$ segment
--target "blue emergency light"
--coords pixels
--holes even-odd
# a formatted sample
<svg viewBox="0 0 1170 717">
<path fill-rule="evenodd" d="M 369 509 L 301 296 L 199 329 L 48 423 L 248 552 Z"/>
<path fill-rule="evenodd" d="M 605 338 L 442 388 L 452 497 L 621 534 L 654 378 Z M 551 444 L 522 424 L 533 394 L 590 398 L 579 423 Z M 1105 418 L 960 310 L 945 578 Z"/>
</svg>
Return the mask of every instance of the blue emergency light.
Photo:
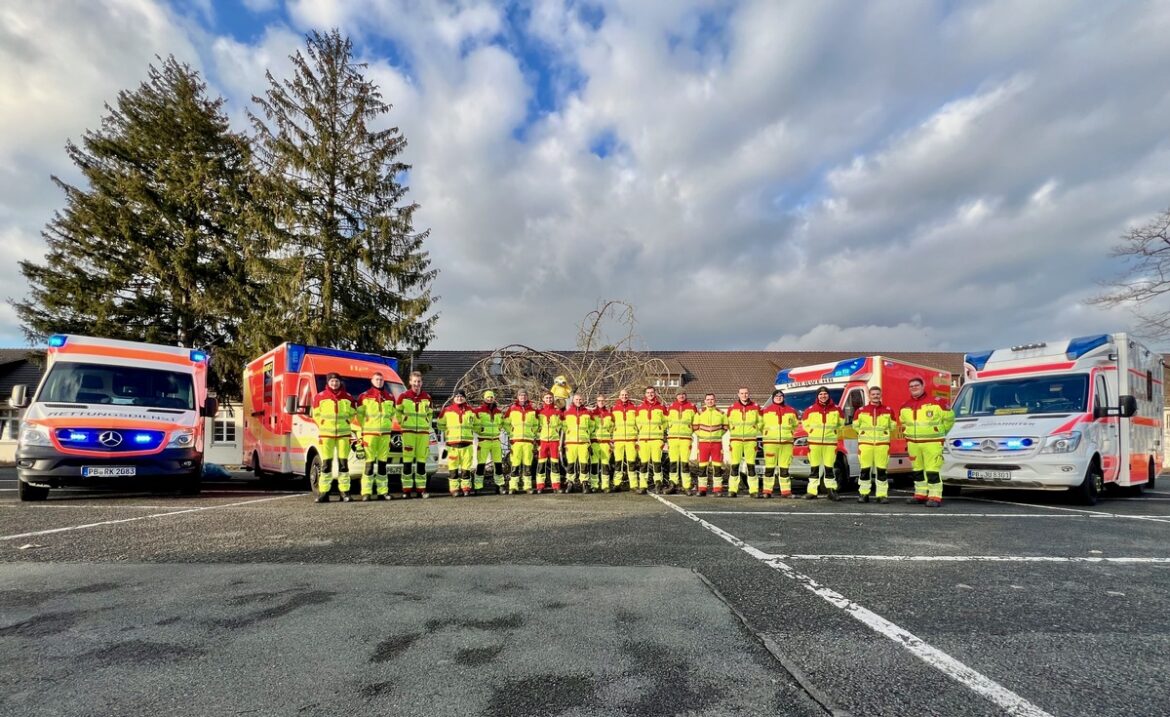
<svg viewBox="0 0 1170 717">
<path fill-rule="evenodd" d="M 49 337 L 48 342 L 49 347 L 54 348 L 59 348 L 65 345 L 67 340 L 67 336 L 63 335 L 54 335 Z"/>
<path fill-rule="evenodd" d="M 964 358 L 964 362 L 969 365 L 977 371 L 981 371 L 986 365 L 994 351 L 989 350 L 980 352 L 966 354 Z"/>
<path fill-rule="evenodd" d="M 1083 356 L 1094 349 L 1101 347 L 1109 342 L 1109 337 L 1106 333 L 1100 335 L 1086 336 L 1075 338 L 1070 340 L 1066 353 L 1066 357 L 1070 360 L 1076 360 Z"/>
<path fill-rule="evenodd" d="M 852 376 L 856 372 L 861 369 L 866 360 L 863 356 L 855 359 L 841 361 L 835 366 L 830 375 L 834 378 L 839 378 Z"/>
<path fill-rule="evenodd" d="M 192 362 L 201 363 L 207 361 L 209 356 L 207 352 L 199 350 L 192 350 L 189 355 Z"/>
</svg>

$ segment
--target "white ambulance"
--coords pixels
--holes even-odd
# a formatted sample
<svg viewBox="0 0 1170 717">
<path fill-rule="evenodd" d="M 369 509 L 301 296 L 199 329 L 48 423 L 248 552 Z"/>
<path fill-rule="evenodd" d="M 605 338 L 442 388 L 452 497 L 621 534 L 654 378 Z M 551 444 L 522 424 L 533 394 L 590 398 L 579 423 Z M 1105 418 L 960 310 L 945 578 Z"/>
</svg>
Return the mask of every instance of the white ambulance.
<svg viewBox="0 0 1170 717">
<path fill-rule="evenodd" d="M 1009 489 L 1070 490 L 1081 503 L 1094 505 L 1106 487 L 1152 487 L 1162 466 L 1163 370 L 1161 356 L 1120 332 L 1030 344 L 965 355 L 966 382 L 954 401 L 955 425 L 946 437 L 942 475 L 947 491 L 953 494 L 963 487 Z"/>
</svg>

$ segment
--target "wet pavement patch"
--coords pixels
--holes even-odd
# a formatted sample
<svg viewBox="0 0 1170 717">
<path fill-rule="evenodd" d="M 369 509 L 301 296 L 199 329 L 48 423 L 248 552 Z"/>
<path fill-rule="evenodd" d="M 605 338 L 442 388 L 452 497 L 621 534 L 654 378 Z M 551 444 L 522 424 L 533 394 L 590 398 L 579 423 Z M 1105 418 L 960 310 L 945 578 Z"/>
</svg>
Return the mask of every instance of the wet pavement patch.
<svg viewBox="0 0 1170 717">
<path fill-rule="evenodd" d="M 382 663 L 390 661 L 396 658 L 407 650 L 413 644 L 419 639 L 420 635 L 416 633 L 410 634 L 397 635 L 389 637 L 381 641 L 377 646 L 369 661 L 372 663 Z"/>
</svg>

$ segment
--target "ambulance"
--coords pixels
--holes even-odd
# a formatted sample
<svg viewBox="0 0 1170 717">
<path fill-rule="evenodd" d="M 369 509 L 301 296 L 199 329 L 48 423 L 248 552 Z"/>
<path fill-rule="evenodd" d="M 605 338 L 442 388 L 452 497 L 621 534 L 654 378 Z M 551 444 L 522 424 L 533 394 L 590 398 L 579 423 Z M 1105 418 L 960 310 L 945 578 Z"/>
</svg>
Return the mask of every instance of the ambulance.
<svg viewBox="0 0 1170 717">
<path fill-rule="evenodd" d="M 48 341 L 46 372 L 30 402 L 26 385 L 14 386 L 10 406 L 27 409 L 23 415 L 16 453 L 19 498 L 23 501 L 42 501 L 56 487 L 132 484 L 160 490 L 177 490 L 184 495 L 200 492 L 205 443 L 203 418 L 216 415 L 217 401 L 207 396 L 208 353 L 195 349 L 74 335 L 52 335 Z"/>
<path fill-rule="evenodd" d="M 1034 343 L 965 355 L 966 380 L 954 403 L 955 425 L 946 437 L 942 477 L 949 493 L 969 487 L 1069 491 L 1080 503 L 1094 505 L 1107 487 L 1128 487 L 1137 492 L 1152 486 L 1162 466 L 1163 412 L 1163 366 L 1161 356 L 1121 332 Z"/>
<path fill-rule="evenodd" d="M 857 445 L 857 433 L 851 426 L 853 414 L 868 402 L 868 388 L 876 387 L 882 388 L 883 402 L 896 412 L 910 397 L 908 385 L 910 378 L 923 378 L 927 395 L 946 399 L 950 398 L 952 377 L 949 371 L 915 364 L 878 355 L 873 355 L 779 371 L 775 381 L 775 388 L 785 391 L 785 403 L 801 414 L 815 402 L 817 389 L 823 385 L 829 390 L 830 400 L 839 407 L 847 423 L 839 438 L 835 474 L 841 488 L 855 487 L 860 474 Z M 888 471 L 892 476 L 910 472 L 911 464 L 904 438 L 896 433 L 891 443 Z M 811 472 L 808 460 L 807 437 L 802 429 L 797 430 L 790 473 L 795 477 L 807 478 Z"/>
<path fill-rule="evenodd" d="M 375 372 L 384 374 L 386 388 L 396 397 L 406 390 L 397 371 L 398 359 L 378 355 L 291 343 L 284 343 L 250 362 L 243 372 L 244 434 L 242 464 L 258 478 L 307 479 L 309 487 L 316 493 L 322 462 L 318 454 L 319 433 L 310 413 L 317 393 L 324 390 L 328 373 L 338 373 L 346 390 L 355 400 L 371 386 L 370 380 Z M 354 424 L 353 449 L 349 461 L 351 475 L 360 475 L 364 467 L 364 453 L 361 449 L 358 427 Z M 427 465 L 428 476 L 438 469 L 438 449 L 436 436 L 432 433 Z M 392 434 L 391 457 L 401 456 L 401 434 L 396 431 Z M 400 462 L 391 460 L 390 471 L 401 471 Z"/>
</svg>

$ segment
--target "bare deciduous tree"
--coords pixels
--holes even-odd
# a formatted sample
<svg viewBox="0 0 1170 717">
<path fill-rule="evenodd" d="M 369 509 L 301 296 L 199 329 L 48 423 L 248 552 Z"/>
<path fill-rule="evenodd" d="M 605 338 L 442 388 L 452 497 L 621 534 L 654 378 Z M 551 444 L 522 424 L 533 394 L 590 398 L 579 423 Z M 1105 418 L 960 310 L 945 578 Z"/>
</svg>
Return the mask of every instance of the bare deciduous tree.
<svg viewBox="0 0 1170 717">
<path fill-rule="evenodd" d="M 648 353 L 637 334 L 634 306 L 619 300 L 604 300 L 579 323 L 576 352 L 546 351 L 522 344 L 512 344 L 496 349 L 480 360 L 457 382 L 456 389 L 466 390 L 471 397 L 490 389 L 496 392 L 501 402 L 513 399 L 519 390 L 525 389 L 534 402 L 539 402 L 541 394 L 549 388 L 557 376 L 564 376 L 575 391 L 583 393 L 588 404 L 599 393 L 613 395 L 622 389 L 630 389 L 635 395 L 656 377 L 668 373 L 666 364 Z"/>
<path fill-rule="evenodd" d="M 1153 339 L 1170 338 L 1170 310 L 1165 301 L 1170 292 L 1170 208 L 1146 224 L 1131 230 L 1124 235 L 1119 243 L 1112 248 L 1110 256 L 1128 259 L 1128 265 L 1124 272 L 1109 283 L 1110 289 L 1090 300 L 1090 304 L 1106 307 L 1124 307 L 1132 309 L 1142 325 L 1142 333 Z"/>
</svg>

